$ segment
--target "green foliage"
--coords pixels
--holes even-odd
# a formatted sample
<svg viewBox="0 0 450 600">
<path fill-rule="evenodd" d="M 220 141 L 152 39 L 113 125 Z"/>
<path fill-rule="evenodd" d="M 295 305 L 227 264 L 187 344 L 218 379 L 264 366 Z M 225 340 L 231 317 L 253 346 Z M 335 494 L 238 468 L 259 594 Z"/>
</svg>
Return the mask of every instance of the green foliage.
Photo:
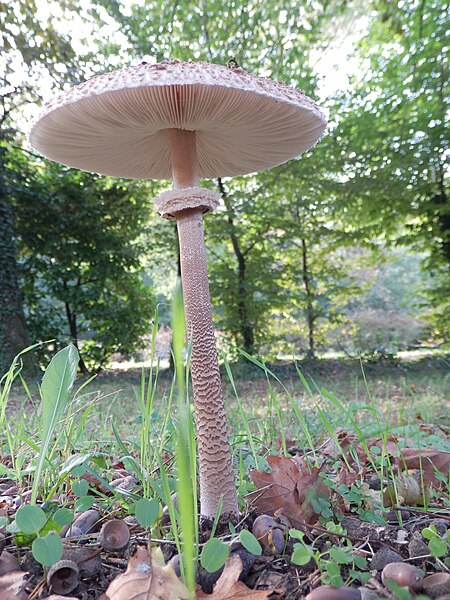
<svg viewBox="0 0 450 600">
<path fill-rule="evenodd" d="M 59 508 L 57 504 L 53 502 L 44 504 L 42 506 L 28 505 L 22 505 L 16 513 L 15 519 L 8 527 L 9 531 L 15 535 L 15 540 L 18 545 L 31 545 L 32 553 L 36 561 L 45 566 L 50 566 L 57 562 L 61 558 L 63 551 L 63 546 L 59 534 L 63 526 L 71 523 L 74 517 L 74 513 L 66 508 Z"/>
<path fill-rule="evenodd" d="M 282 6 L 273 0 L 258 5 L 238 1 L 231 6 L 210 0 L 194 6 L 187 0 L 178 3 L 175 12 L 170 4 L 156 3 L 142 5 L 138 2 L 132 3 L 125 11 L 121 3 L 102 0 L 101 3 L 118 24 L 129 43 L 131 54 L 145 60 L 151 59 L 157 62 L 174 58 L 182 60 L 203 60 L 225 65 L 230 58 L 235 57 L 240 65 L 256 74 L 269 74 L 277 79 L 284 73 L 290 81 L 307 81 L 310 69 L 307 61 L 308 51 L 321 34 L 320 25 L 335 12 L 340 12 L 340 2 L 319 3 L 309 0 L 300 6 L 295 0 L 284 2 Z"/>
<path fill-rule="evenodd" d="M 143 527 L 148 528 L 152 527 L 159 515 L 160 511 L 160 505 L 158 501 L 154 499 L 149 499 L 143 498 L 138 501 L 134 507 L 134 512 L 135 516 L 139 523 Z"/>
<path fill-rule="evenodd" d="M 48 457 L 48 452 L 57 424 L 69 402 L 69 393 L 75 381 L 79 357 L 77 350 L 73 345 L 69 345 L 54 356 L 46 370 L 41 385 L 42 411 L 41 426 L 39 432 L 41 443 L 37 464 L 34 475 L 31 499 L 31 505 L 36 502 L 45 461 Z"/>
<path fill-rule="evenodd" d="M 224 543 L 223 541 L 217 538 L 211 538 L 204 544 L 200 557 L 200 563 L 203 568 L 210 573 L 214 573 L 223 567 L 229 555 L 230 551 L 229 545 Z"/>
<path fill-rule="evenodd" d="M 438 533 L 435 526 L 432 525 L 422 530 L 422 535 L 428 542 L 428 547 L 431 555 L 437 558 L 441 558 L 446 556 L 450 551 L 450 531 L 448 531 L 442 536 Z M 447 558 L 446 565 L 450 562 Z"/>
<path fill-rule="evenodd" d="M 256 537 L 248 530 L 241 530 L 239 534 L 239 541 L 246 550 L 254 555 L 259 556 L 262 554 L 262 549 L 260 544 Z"/>
<path fill-rule="evenodd" d="M 61 559 L 63 552 L 63 544 L 58 534 L 54 532 L 50 532 L 42 537 L 37 537 L 32 544 L 32 553 L 35 560 L 44 566 L 50 567 Z"/>
<path fill-rule="evenodd" d="M 93 175 L 66 169 L 53 163 L 38 164 L 30 162 L 25 154 L 16 152 L 11 154 L 10 173 L 10 184 L 16 207 L 16 229 L 20 237 L 20 265 L 28 324 L 34 338 L 49 339 L 54 338 L 58 348 L 69 338 L 78 346 L 82 357 L 81 368 L 85 366 L 99 368 L 113 352 L 129 353 L 139 346 L 142 337 L 148 330 L 153 308 L 152 289 L 144 283 L 140 256 L 143 249 L 142 235 L 149 213 L 148 199 L 145 187 L 113 181 Z"/>
<path fill-rule="evenodd" d="M 17 526 L 22 533 L 29 534 L 34 534 L 43 528 L 47 521 L 47 517 L 44 511 L 40 507 L 31 505 L 25 505 L 20 507 L 16 514 L 15 518 Z"/>
<path fill-rule="evenodd" d="M 322 583 L 338 587 L 356 580 L 366 584 L 371 577 L 366 559 L 354 553 L 353 545 L 349 539 L 344 540 L 344 545 L 338 546 L 331 541 L 326 533 L 319 535 L 312 545 L 306 542 L 304 532 L 292 529 L 288 531 L 290 537 L 299 541 L 294 544 L 294 550 L 291 557 L 291 563 L 302 566 L 314 561 L 321 574 Z M 335 534 L 346 534 L 341 526 L 330 522 L 325 525 L 330 533 L 330 538 Z M 326 538 L 324 549 L 321 544 L 316 545 L 319 539 Z M 342 566 L 348 570 L 348 577 L 344 579 Z"/>
<path fill-rule="evenodd" d="M 333 109 L 336 119 L 333 136 L 342 159 L 342 178 L 345 182 L 345 194 L 350 200 L 348 204 L 349 217 L 394 240 L 399 239 L 429 256 L 425 265 L 431 272 L 436 271 L 448 281 L 448 263 L 450 259 L 450 223 L 448 177 L 448 118 L 449 70 L 447 56 L 448 6 L 438 0 L 425 2 L 405 2 L 395 8 L 385 1 L 377 4 L 379 18 L 372 19 L 368 34 L 360 43 L 360 55 L 365 76 L 356 82 L 351 95 L 339 97 Z M 448 296 L 444 295 L 449 283 L 429 288 L 430 301 L 438 310 L 431 317 L 439 317 L 448 305 Z M 449 323 L 435 323 L 442 333 Z"/>
</svg>

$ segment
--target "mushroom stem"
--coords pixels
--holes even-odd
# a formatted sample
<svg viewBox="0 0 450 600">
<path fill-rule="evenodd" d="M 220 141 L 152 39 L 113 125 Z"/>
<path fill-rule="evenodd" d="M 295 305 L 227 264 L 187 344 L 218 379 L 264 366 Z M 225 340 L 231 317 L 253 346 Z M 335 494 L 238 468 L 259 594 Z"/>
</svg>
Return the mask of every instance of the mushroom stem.
<svg viewBox="0 0 450 600">
<path fill-rule="evenodd" d="M 208 280 L 206 251 L 204 237 L 202 208 L 194 208 L 179 211 L 175 214 L 179 239 L 181 271 L 188 340 L 192 343 L 192 350 L 190 368 L 194 396 L 198 445 L 201 514 L 208 517 L 215 517 L 221 496 L 223 501 L 222 513 L 238 513 L 238 509 L 228 432 L 213 325 Z M 197 186 L 197 162 L 195 148 L 195 132 L 187 132 L 170 130 L 169 138 L 171 147 L 174 189 Z"/>
<path fill-rule="evenodd" d="M 198 167 L 196 149 L 196 132 L 192 131 L 176 129 L 167 129 L 171 154 L 173 186 L 174 189 L 183 189 L 198 186 Z"/>
</svg>

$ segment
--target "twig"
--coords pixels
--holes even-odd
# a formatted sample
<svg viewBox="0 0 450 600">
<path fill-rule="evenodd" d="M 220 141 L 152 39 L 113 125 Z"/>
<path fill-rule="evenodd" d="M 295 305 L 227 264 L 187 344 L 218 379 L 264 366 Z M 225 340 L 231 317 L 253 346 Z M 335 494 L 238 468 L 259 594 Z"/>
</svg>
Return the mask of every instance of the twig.
<svg viewBox="0 0 450 600">
<path fill-rule="evenodd" d="M 395 597 L 392 593 L 379 583 L 375 577 L 371 577 L 368 582 L 375 590 L 375 591 L 383 597 L 387 597 L 391 599 L 394 599 Z"/>
<path fill-rule="evenodd" d="M 43 579 L 41 579 L 36 585 L 30 594 L 28 598 L 28 600 L 32 600 L 38 596 L 38 595 L 45 585 L 45 580 Z"/>
</svg>

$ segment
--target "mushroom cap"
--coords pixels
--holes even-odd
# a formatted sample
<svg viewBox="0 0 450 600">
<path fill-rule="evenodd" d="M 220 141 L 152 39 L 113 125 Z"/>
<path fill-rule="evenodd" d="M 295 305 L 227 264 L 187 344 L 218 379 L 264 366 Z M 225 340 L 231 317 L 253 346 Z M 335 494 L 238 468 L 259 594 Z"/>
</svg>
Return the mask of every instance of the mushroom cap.
<svg viewBox="0 0 450 600">
<path fill-rule="evenodd" d="M 326 128 L 326 119 L 319 107 L 300 90 L 289 87 L 280 82 L 252 75 L 240 68 L 233 69 L 213 64 L 173 61 L 165 63 L 136 65 L 95 77 L 59 95 L 45 105 L 29 136 L 32 146 L 48 158 L 79 169 L 117 177 L 171 179 L 171 154 L 165 130 L 174 128 L 196 132 L 196 141 L 199 177 L 210 178 L 241 175 L 275 166 L 299 155 L 316 143 Z"/>
</svg>

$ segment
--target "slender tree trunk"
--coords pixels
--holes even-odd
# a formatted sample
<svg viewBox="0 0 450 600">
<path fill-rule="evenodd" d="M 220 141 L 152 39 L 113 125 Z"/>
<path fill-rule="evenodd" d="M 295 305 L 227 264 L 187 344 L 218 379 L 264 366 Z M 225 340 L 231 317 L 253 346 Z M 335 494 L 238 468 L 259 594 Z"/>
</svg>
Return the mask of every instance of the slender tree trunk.
<svg viewBox="0 0 450 600">
<path fill-rule="evenodd" d="M 312 288 L 308 262 L 308 257 L 306 241 L 303 237 L 301 240 L 302 248 L 302 275 L 306 298 L 306 312 L 308 332 L 308 340 L 309 348 L 307 353 L 309 358 L 315 358 L 315 319 L 313 301 L 314 296 Z"/>
<path fill-rule="evenodd" d="M 12 207 L 6 196 L 4 173 L 5 150 L 0 144 L 0 273 L 0 366 L 1 374 L 7 370 L 16 355 L 30 344 L 23 308 L 22 300 L 18 281 L 16 255 L 13 230 L 13 212 Z M 24 364 L 28 367 L 32 367 L 32 361 L 24 355 Z"/>
<path fill-rule="evenodd" d="M 234 219 L 234 212 L 228 200 L 226 192 L 221 178 L 218 178 L 218 184 L 219 190 L 227 210 L 227 218 L 229 226 L 230 238 L 237 262 L 238 296 L 237 302 L 240 332 L 242 337 L 244 350 L 250 354 L 254 352 L 254 329 L 250 321 L 249 314 L 247 297 L 246 272 L 247 265 L 245 255 L 242 250 L 235 230 Z"/>
<path fill-rule="evenodd" d="M 84 374 L 89 373 L 89 371 L 83 359 L 83 357 L 80 351 L 78 342 L 77 315 L 72 309 L 69 303 L 66 300 L 65 305 L 67 319 L 71 341 L 77 349 L 79 354 L 79 366 L 80 372 Z M 67 290 L 67 283 L 63 282 L 64 289 Z"/>
</svg>

